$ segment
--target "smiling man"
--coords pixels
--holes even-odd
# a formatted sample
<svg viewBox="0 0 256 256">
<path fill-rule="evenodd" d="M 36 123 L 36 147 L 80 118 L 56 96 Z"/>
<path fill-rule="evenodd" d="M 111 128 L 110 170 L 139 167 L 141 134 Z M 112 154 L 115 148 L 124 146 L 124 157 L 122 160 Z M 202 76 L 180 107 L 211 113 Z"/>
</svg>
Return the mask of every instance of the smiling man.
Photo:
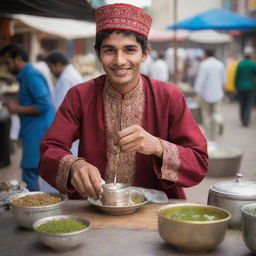
<svg viewBox="0 0 256 256">
<path fill-rule="evenodd" d="M 198 184 L 206 174 L 208 157 L 207 152 L 207 143 L 194 120 L 185 102 L 183 94 L 172 84 L 153 79 L 139 73 L 141 63 L 146 60 L 149 50 L 147 38 L 152 20 L 150 16 L 141 9 L 131 5 L 123 4 L 114 4 L 100 7 L 96 11 L 96 20 L 97 30 L 95 48 L 97 54 L 106 74 L 71 88 L 59 109 L 53 123 L 43 140 L 41 146 L 41 159 L 40 168 L 42 177 L 63 193 L 67 193 L 70 198 L 84 198 L 88 196 L 97 198 L 101 190 L 102 181 L 113 182 L 117 171 L 117 182 L 123 182 L 132 185 L 165 191 L 169 198 L 185 198 L 183 188 Z M 80 138 L 79 153 L 78 157 L 73 156 L 69 150 L 72 142 Z M 119 164 L 115 166 L 117 149 L 121 149 Z"/>
</svg>

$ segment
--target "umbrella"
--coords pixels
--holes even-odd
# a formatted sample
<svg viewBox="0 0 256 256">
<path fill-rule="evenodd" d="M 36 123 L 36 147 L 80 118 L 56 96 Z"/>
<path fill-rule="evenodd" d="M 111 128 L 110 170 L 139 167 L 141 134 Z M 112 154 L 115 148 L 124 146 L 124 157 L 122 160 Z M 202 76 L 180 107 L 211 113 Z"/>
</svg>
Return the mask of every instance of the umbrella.
<svg viewBox="0 0 256 256">
<path fill-rule="evenodd" d="M 256 20 L 249 17 L 239 15 L 233 12 L 217 8 L 213 8 L 187 19 L 168 25 L 166 29 L 176 29 L 197 30 L 210 29 L 233 30 L 240 30 L 256 28 Z"/>
</svg>

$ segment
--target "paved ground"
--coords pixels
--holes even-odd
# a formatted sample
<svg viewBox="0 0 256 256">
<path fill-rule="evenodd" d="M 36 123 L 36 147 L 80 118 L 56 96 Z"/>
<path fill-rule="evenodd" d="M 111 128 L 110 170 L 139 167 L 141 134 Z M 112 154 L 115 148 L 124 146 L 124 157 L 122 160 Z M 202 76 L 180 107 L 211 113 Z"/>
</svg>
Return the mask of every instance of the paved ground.
<svg viewBox="0 0 256 256">
<path fill-rule="evenodd" d="M 225 121 L 225 127 L 224 134 L 216 141 L 224 145 L 236 147 L 240 148 L 243 152 L 243 157 L 241 167 L 241 171 L 243 174 L 245 179 L 256 181 L 256 108 L 253 110 L 250 127 L 242 127 L 239 120 L 238 115 L 238 107 L 237 103 L 230 103 L 226 98 L 222 105 L 223 114 Z M 227 180 L 234 179 L 233 177 L 221 178 L 214 178 L 206 177 L 200 184 L 194 187 L 186 189 L 188 200 L 194 202 L 207 203 L 207 198 L 209 186 L 219 181 L 223 180 Z M 12 155 L 11 160 L 11 165 L 5 168 L 0 169 L 0 181 L 12 179 L 20 179 L 20 172 L 19 163 L 21 155 L 21 151 L 17 150 L 15 154 Z"/>
</svg>

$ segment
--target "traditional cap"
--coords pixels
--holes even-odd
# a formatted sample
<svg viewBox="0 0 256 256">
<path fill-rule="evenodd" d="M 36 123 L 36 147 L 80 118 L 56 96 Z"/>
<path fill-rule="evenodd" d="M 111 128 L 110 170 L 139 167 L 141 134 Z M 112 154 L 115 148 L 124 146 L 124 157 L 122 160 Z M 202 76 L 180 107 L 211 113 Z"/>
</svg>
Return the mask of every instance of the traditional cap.
<svg viewBox="0 0 256 256">
<path fill-rule="evenodd" d="M 133 31 L 148 37 L 148 35 L 152 21 L 152 18 L 142 9 L 138 7 L 127 4 L 118 3 L 112 4 L 102 6 L 96 9 L 96 33 L 103 30 L 114 29 L 121 29 Z"/>
</svg>

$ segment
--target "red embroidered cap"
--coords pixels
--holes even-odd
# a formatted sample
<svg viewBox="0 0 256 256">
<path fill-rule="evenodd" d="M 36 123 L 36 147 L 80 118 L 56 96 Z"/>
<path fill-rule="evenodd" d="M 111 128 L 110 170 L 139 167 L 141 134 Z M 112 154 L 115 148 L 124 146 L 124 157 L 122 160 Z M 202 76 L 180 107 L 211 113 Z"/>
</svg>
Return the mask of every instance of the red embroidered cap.
<svg viewBox="0 0 256 256">
<path fill-rule="evenodd" d="M 133 31 L 143 35 L 147 38 L 150 28 L 152 22 L 152 18 L 142 9 L 138 7 L 132 5 L 120 3 L 112 4 L 102 6 L 96 9 L 96 33 L 103 30 L 114 29 L 123 29 Z"/>
</svg>

